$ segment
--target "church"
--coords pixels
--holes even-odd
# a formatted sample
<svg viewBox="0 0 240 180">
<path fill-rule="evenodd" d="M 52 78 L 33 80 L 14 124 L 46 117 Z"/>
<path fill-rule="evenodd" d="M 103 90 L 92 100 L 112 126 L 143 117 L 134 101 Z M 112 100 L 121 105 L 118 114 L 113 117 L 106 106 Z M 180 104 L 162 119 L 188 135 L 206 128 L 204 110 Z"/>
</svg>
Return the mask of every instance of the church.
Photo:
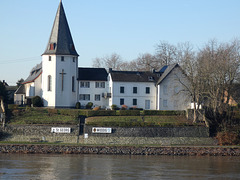
<svg viewBox="0 0 240 180">
<path fill-rule="evenodd" d="M 109 109 L 113 105 L 120 107 L 124 105 L 130 108 L 137 108 L 157 110 L 183 110 L 190 108 L 191 100 L 187 92 L 183 90 L 185 86 L 183 82 L 188 83 L 186 77 L 181 68 L 178 64 L 166 65 L 150 72 L 136 71 L 115 71 L 111 69 L 99 68 L 90 68 L 78 67 L 78 54 L 75 48 L 63 6 L 62 1 L 60 1 L 47 46 L 42 56 L 42 62 L 34 67 L 27 78 L 17 90 L 14 95 L 14 102 L 21 105 L 26 104 L 28 100 L 35 96 L 40 96 L 45 107 L 62 108 L 71 108 L 75 107 L 76 103 L 80 102 L 83 109 L 88 102 L 92 102 L 94 107 L 99 106 L 105 109 Z"/>
</svg>

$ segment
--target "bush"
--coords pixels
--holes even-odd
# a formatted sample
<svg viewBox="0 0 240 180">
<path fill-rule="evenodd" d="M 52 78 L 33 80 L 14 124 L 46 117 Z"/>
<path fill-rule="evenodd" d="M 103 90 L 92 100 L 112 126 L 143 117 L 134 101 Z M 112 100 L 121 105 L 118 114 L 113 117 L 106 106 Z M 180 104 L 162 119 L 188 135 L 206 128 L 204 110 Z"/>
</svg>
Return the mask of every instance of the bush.
<svg viewBox="0 0 240 180">
<path fill-rule="evenodd" d="M 218 132 L 216 137 L 218 140 L 218 144 L 221 145 L 238 145 L 240 142 L 239 134 L 238 134 L 235 132 Z"/>
<path fill-rule="evenodd" d="M 33 107 L 42 107 L 43 106 L 43 102 L 41 98 L 42 97 L 36 96 L 32 98 L 32 101 Z"/>
<path fill-rule="evenodd" d="M 140 116 L 140 111 L 138 110 L 120 110 L 119 113 L 120 116 Z"/>
<path fill-rule="evenodd" d="M 81 107 L 81 103 L 79 102 L 77 102 L 75 107 L 77 108 L 75 109 L 80 109 Z"/>
<path fill-rule="evenodd" d="M 11 110 L 18 109 L 19 105 L 15 104 L 9 104 L 8 106 L 8 110 L 9 109 Z"/>
<path fill-rule="evenodd" d="M 87 111 L 87 117 L 98 116 L 116 116 L 116 111 L 110 110 L 100 110 L 98 111 Z"/>
<path fill-rule="evenodd" d="M 93 103 L 92 102 L 88 102 L 86 106 L 86 109 L 91 109 L 93 105 Z"/>
<path fill-rule="evenodd" d="M 143 113 L 143 115 L 154 115 L 169 116 L 184 115 L 185 115 L 185 111 L 179 111 L 165 110 L 166 111 L 160 110 L 144 110 Z"/>
<path fill-rule="evenodd" d="M 93 108 L 93 111 L 97 111 L 101 109 L 101 106 L 97 106 Z"/>
<path fill-rule="evenodd" d="M 119 108 L 118 109 L 117 105 L 113 104 L 111 107 L 112 110 L 118 110 Z"/>
<path fill-rule="evenodd" d="M 126 105 L 122 105 L 121 110 L 126 110 L 128 107 Z"/>
</svg>

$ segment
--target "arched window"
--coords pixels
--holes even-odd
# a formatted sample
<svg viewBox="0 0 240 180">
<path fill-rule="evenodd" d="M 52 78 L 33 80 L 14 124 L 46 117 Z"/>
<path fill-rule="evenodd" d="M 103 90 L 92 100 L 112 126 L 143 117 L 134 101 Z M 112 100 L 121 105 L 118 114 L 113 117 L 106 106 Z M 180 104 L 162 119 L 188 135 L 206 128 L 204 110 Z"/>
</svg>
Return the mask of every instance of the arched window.
<svg viewBox="0 0 240 180">
<path fill-rule="evenodd" d="M 52 91 L 52 78 L 50 74 L 48 77 L 48 91 Z"/>
</svg>

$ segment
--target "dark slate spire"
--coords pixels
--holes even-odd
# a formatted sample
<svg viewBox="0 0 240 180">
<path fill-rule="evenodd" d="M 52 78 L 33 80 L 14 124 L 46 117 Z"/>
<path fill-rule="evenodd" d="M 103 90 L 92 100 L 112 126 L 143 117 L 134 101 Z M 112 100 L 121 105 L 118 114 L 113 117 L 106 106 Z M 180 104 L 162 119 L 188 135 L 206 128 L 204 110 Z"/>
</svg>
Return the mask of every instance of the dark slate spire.
<svg viewBox="0 0 240 180">
<path fill-rule="evenodd" d="M 78 54 L 75 49 L 71 34 L 68 24 L 67 20 L 62 3 L 62 1 L 61 0 L 56 14 L 56 15 L 52 29 L 48 44 L 47 43 L 47 47 L 43 55 L 48 55 L 52 54 L 57 55 L 73 55 L 78 56 Z"/>
</svg>

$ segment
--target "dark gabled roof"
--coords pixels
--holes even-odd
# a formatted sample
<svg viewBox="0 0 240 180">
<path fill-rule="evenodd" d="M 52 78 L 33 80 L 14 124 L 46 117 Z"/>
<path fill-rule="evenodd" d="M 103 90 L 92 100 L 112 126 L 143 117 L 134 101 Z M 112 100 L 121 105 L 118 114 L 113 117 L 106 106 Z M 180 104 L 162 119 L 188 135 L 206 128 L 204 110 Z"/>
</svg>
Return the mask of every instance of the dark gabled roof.
<svg viewBox="0 0 240 180">
<path fill-rule="evenodd" d="M 48 44 L 47 45 L 45 52 L 44 51 L 43 55 L 55 54 L 53 55 L 73 55 L 78 56 L 78 54 L 75 49 L 71 34 L 68 24 L 67 20 L 61 0 L 56 14 L 56 15 L 52 29 Z"/>
<path fill-rule="evenodd" d="M 25 87 L 26 86 L 22 85 L 15 91 L 15 94 L 25 94 Z"/>
<path fill-rule="evenodd" d="M 110 73 L 113 81 L 124 82 L 151 82 L 156 83 L 158 79 L 159 78 L 157 73 L 155 73 L 147 71 L 146 72 L 144 71 L 111 71 Z"/>
<path fill-rule="evenodd" d="M 156 84 L 158 85 L 159 84 L 165 79 L 168 75 L 175 67 L 179 67 L 180 66 L 176 63 L 177 64 L 167 65 L 167 68 L 165 65 L 160 71 L 162 70 L 163 72 L 163 73 L 159 79 Z M 164 68 L 166 70 L 163 71 Z"/>
<path fill-rule="evenodd" d="M 9 91 L 15 91 L 19 88 L 16 86 L 6 86 L 6 90 Z"/>
<path fill-rule="evenodd" d="M 31 70 L 29 77 L 28 75 L 28 78 L 21 84 L 24 84 L 32 82 L 40 76 L 42 72 L 42 63 L 41 63 L 37 65 Z"/>
<path fill-rule="evenodd" d="M 78 68 L 78 80 L 82 80 L 95 81 L 107 81 L 108 74 L 105 68 Z"/>
</svg>

